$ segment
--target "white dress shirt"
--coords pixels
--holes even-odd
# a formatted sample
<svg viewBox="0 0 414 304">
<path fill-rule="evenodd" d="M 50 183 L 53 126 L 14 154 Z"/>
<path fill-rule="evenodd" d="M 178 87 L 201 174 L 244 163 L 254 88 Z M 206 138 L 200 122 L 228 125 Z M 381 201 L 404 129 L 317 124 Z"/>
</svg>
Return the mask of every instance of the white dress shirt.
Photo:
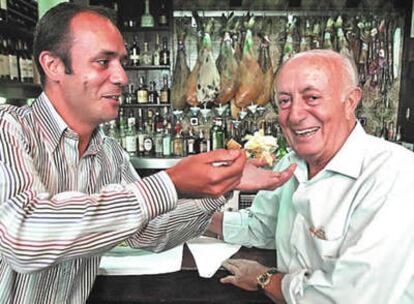
<svg viewBox="0 0 414 304">
<path fill-rule="evenodd" d="M 279 171 L 295 161 L 298 165 L 293 177 L 284 185 L 274 191 L 262 191 L 256 196 L 251 209 L 224 213 L 223 230 L 224 238 L 227 242 L 259 247 L 276 249 L 278 269 L 285 274 L 282 280 L 282 291 L 287 303 L 370 303 L 394 303 L 403 304 L 414 303 L 414 153 L 400 146 L 366 134 L 358 123 L 341 149 L 322 171 L 309 180 L 306 163 L 292 151 L 277 164 L 274 170 Z"/>
</svg>

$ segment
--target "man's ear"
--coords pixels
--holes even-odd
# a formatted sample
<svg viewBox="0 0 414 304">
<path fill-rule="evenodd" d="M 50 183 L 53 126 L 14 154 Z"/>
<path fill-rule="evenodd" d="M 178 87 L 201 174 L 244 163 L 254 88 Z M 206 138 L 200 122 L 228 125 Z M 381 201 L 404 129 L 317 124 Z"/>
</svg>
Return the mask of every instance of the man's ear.
<svg viewBox="0 0 414 304">
<path fill-rule="evenodd" d="M 63 74 L 65 74 L 65 70 L 64 65 L 61 59 L 50 51 L 42 51 L 39 56 L 39 62 L 43 69 L 46 75 L 46 78 L 53 82 L 59 82 Z"/>
<path fill-rule="evenodd" d="M 362 96 L 362 92 L 361 88 L 357 87 L 354 87 L 348 94 L 344 102 L 345 102 L 345 115 L 347 119 L 351 119 L 355 117 L 355 112 L 356 108 L 360 101 Z"/>
</svg>

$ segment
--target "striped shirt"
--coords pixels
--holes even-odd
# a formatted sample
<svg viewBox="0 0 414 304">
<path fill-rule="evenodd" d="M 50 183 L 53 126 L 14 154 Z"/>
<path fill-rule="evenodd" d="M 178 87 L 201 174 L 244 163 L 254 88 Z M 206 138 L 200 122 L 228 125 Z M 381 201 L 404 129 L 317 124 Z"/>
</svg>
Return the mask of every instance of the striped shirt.
<svg viewBox="0 0 414 304">
<path fill-rule="evenodd" d="M 163 172 L 141 179 L 130 163 L 128 156 L 113 139 L 104 135 L 99 129 L 95 130 L 85 153 L 80 158 L 78 150 L 79 137 L 65 123 L 43 93 L 31 107 L 26 106 L 18 108 L 8 105 L 0 107 L 0 303 L 49 303 L 85 303 L 96 276 L 101 256 L 126 238 L 130 246 L 158 251 L 170 248 L 202 233 L 205 229 L 214 210 L 223 203 L 225 199 L 178 200 L 175 188 L 167 174 Z"/>
</svg>

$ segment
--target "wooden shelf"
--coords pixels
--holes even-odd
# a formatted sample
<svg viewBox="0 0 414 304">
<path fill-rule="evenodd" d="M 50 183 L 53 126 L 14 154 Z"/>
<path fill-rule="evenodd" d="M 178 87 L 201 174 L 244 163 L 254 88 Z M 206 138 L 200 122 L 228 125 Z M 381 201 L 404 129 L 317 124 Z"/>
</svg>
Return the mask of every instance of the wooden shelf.
<svg viewBox="0 0 414 304">
<path fill-rule="evenodd" d="M 4 97 L 8 99 L 22 99 L 35 98 L 39 96 L 42 90 L 40 86 L 32 83 L 23 83 L 16 81 L 4 80 L 0 80 L 0 96 Z"/>
<path fill-rule="evenodd" d="M 141 108 L 139 107 L 146 108 L 165 107 L 170 107 L 171 105 L 170 103 L 164 104 L 160 104 L 142 103 L 135 103 L 133 104 L 122 104 L 123 109 L 124 108 L 129 108 L 127 109 L 134 108 Z"/>
<path fill-rule="evenodd" d="M 168 65 L 140 65 L 138 66 L 125 66 L 125 70 L 129 71 L 132 70 L 169 70 L 170 68 L 170 66 Z"/>
</svg>

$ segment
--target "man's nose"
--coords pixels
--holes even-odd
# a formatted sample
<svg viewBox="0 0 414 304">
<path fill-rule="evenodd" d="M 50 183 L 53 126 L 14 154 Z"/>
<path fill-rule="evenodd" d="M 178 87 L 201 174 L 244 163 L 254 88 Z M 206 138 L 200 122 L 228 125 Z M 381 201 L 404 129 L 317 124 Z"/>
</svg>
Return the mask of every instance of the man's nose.
<svg viewBox="0 0 414 304">
<path fill-rule="evenodd" d="M 120 64 L 116 64 L 111 74 L 111 82 L 117 85 L 124 86 L 128 84 L 128 77 L 125 70 L 122 65 L 122 64 L 118 63 Z"/>
<path fill-rule="evenodd" d="M 300 100 L 295 100 L 297 101 L 293 102 L 292 103 L 289 114 L 289 119 L 290 123 L 297 124 L 304 120 L 306 117 L 306 113 L 305 104 Z"/>
</svg>

